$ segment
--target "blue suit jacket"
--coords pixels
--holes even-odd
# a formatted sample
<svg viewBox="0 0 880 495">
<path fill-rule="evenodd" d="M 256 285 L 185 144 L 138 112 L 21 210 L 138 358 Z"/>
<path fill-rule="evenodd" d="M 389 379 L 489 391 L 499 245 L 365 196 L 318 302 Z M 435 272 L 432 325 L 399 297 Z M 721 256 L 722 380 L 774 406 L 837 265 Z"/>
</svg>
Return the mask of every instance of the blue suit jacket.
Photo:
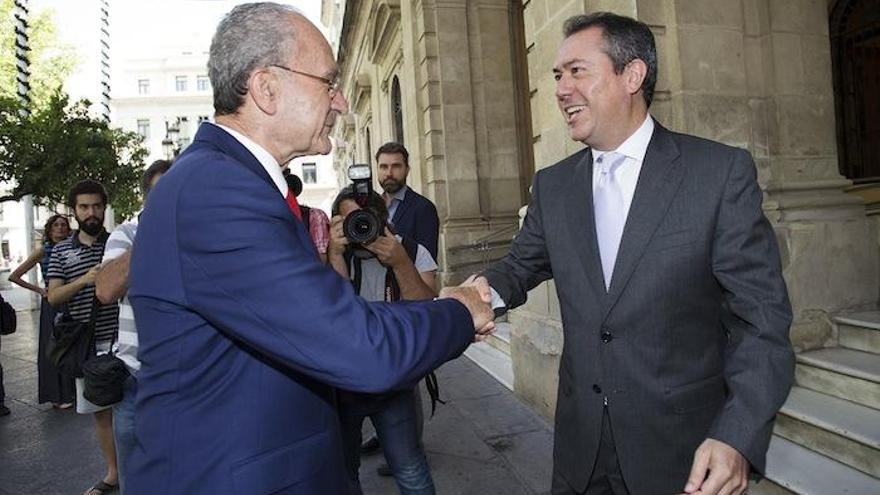
<svg viewBox="0 0 880 495">
<path fill-rule="evenodd" d="M 129 461 L 126 490 L 132 494 L 334 494 L 347 492 L 335 406 L 334 387 L 363 392 L 379 392 L 413 382 L 443 362 L 460 354 L 474 335 L 471 318 L 464 306 L 455 301 L 387 304 L 366 302 L 355 295 L 349 282 L 317 261 L 308 233 L 294 217 L 261 164 L 229 134 L 212 124 L 203 124 L 190 146 L 152 192 L 140 222 L 131 264 L 130 295 L 140 337 L 136 430 L 139 444 Z"/>
<path fill-rule="evenodd" d="M 408 188 L 404 196 L 404 200 L 399 204 L 392 219 L 395 232 L 416 241 L 427 249 L 437 261 L 439 225 L 438 213 L 435 206 L 430 200 Z"/>
</svg>

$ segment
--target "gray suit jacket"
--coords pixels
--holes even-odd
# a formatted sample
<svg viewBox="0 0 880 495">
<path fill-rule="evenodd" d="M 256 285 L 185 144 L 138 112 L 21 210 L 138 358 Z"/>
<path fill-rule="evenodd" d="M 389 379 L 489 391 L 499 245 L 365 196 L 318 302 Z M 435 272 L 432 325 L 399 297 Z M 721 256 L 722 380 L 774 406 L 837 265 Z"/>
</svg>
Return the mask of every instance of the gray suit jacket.
<svg viewBox="0 0 880 495">
<path fill-rule="evenodd" d="M 788 394 L 793 379 L 794 357 L 788 336 L 791 312 L 774 232 L 762 211 L 762 192 L 757 183 L 755 166 L 748 151 L 669 131 L 657 124 L 646 154 L 623 235 L 609 292 L 605 290 L 592 210 L 592 159 L 588 148 L 536 174 L 524 225 L 506 257 L 484 273 L 511 309 L 525 303 L 527 291 L 552 277 L 557 285 L 565 340 L 560 366 L 553 470 L 579 491 L 586 487 L 598 450 L 605 396 L 624 479 L 632 494 L 669 494 L 683 491 L 696 447 L 709 436 L 739 449 L 756 471 L 763 472 L 774 416 Z"/>
</svg>

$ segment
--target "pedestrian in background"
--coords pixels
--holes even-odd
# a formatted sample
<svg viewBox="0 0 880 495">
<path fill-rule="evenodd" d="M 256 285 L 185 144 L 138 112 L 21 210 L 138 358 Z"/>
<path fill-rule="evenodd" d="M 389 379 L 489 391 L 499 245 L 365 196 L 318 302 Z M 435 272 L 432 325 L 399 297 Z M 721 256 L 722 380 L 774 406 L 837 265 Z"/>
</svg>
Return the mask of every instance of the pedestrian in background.
<svg viewBox="0 0 880 495">
<path fill-rule="evenodd" d="M 100 183 L 90 180 L 83 180 L 72 187 L 68 195 L 68 205 L 73 208 L 79 228 L 71 237 L 60 242 L 54 247 L 47 275 L 49 281 L 47 300 L 56 308 L 64 306 L 68 317 L 80 322 L 90 322 L 93 305 L 97 305 L 94 283 L 99 269 L 108 235 L 103 226 L 104 216 L 107 203 L 107 193 Z M 86 491 L 83 495 L 101 495 L 116 489 L 118 477 L 115 447 L 112 428 L 112 409 L 108 406 L 102 407 L 91 403 L 83 397 L 83 378 L 76 378 L 76 411 L 81 414 L 94 413 L 98 440 L 107 465 L 107 474 Z M 108 352 L 117 335 L 119 304 L 98 306 L 95 322 L 94 335 L 96 351 L 100 354 Z"/>
<path fill-rule="evenodd" d="M 385 201 L 388 211 L 388 222 L 396 233 L 413 240 L 426 248 L 434 260 L 438 260 L 439 219 L 435 204 L 427 198 L 408 187 L 407 180 L 410 171 L 409 152 L 403 144 L 395 142 L 386 142 L 377 151 L 375 155 L 378 181 L 383 190 L 382 197 Z M 423 435 L 424 417 L 421 395 L 417 387 L 413 397 L 417 414 L 416 421 L 419 441 L 421 445 Z M 362 444 L 362 453 L 367 454 L 376 451 L 380 447 L 378 439 L 374 436 Z M 378 475 L 391 476 L 391 471 L 386 463 L 377 468 Z"/>
<path fill-rule="evenodd" d="M 137 390 L 137 374 L 140 369 L 140 362 L 137 357 L 139 341 L 131 305 L 126 295 L 128 288 L 128 279 L 132 247 L 136 237 L 139 216 L 118 226 L 110 235 L 106 243 L 101 269 L 96 277 L 95 286 L 96 297 L 103 304 L 112 304 L 120 301 L 117 357 L 126 365 L 129 375 L 123 386 L 123 399 L 113 406 L 113 430 L 116 446 L 120 493 L 126 493 L 127 460 L 130 454 L 137 446 L 134 409 Z M 172 161 L 159 159 L 153 162 L 144 172 L 141 182 L 141 188 L 146 198 L 163 174 L 171 167 Z"/>
<path fill-rule="evenodd" d="M 38 403 L 51 402 L 54 408 L 67 409 L 73 405 L 75 390 L 73 377 L 62 375 L 48 358 L 45 351 L 53 330 L 56 312 L 47 300 L 48 270 L 53 250 L 56 244 L 70 237 L 71 231 L 69 221 L 65 215 L 56 214 L 49 217 L 44 226 L 42 243 L 9 276 L 10 282 L 39 294 L 41 298 L 40 320 L 37 357 L 38 377 Z M 43 286 L 33 285 L 21 277 L 38 264 L 40 267 Z"/>
<path fill-rule="evenodd" d="M 309 233 L 313 243 L 317 251 L 318 257 L 322 262 L 326 264 L 328 260 L 328 256 L 327 252 L 330 241 L 330 221 L 327 215 L 321 210 L 317 208 L 307 206 L 301 203 L 299 204 L 302 215 L 302 220 L 306 229 Z M 296 175 L 290 172 L 289 168 L 285 168 L 283 174 L 290 190 L 295 197 L 299 197 L 303 189 L 303 184 L 300 178 Z"/>
<path fill-rule="evenodd" d="M 338 397 L 344 456 L 351 495 L 362 494 L 359 475 L 363 420 L 369 417 L 376 430 L 378 440 L 382 445 L 386 461 L 402 495 L 428 495 L 436 492 L 419 434 L 419 410 L 422 404 L 413 398 L 419 392 L 418 387 L 407 387 L 401 390 L 375 394 L 340 391 Z M 343 277 L 351 280 L 358 295 L 369 301 L 392 302 L 403 300 L 424 300 L 436 297 L 435 285 L 437 265 L 426 248 L 412 239 L 393 234 L 387 226 L 384 234 L 371 243 L 361 247 L 373 255 L 368 258 L 354 254 L 344 233 L 343 224 L 347 216 L 361 209 L 352 186 L 341 191 L 334 202 L 329 255 L 331 266 Z M 382 225 L 387 225 L 388 213 L 383 198 L 372 190 L 366 207 L 380 218 Z"/>
</svg>

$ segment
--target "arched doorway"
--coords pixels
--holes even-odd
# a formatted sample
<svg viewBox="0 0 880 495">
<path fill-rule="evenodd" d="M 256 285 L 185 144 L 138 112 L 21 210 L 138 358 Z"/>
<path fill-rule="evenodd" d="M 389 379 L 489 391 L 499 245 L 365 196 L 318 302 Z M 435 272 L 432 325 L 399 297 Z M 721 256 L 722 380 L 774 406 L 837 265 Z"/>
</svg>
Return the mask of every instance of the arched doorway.
<svg viewBox="0 0 880 495">
<path fill-rule="evenodd" d="M 880 0 L 838 0 L 831 11 L 829 24 L 832 54 L 839 163 L 841 173 L 856 183 L 880 182 Z"/>
</svg>

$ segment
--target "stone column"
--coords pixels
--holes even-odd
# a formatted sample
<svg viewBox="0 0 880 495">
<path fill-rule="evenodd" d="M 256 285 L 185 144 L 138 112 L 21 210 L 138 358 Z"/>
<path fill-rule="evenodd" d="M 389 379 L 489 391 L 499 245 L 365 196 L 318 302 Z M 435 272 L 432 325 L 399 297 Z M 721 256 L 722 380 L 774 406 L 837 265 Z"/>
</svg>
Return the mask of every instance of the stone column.
<svg viewBox="0 0 880 495">
<path fill-rule="evenodd" d="M 514 98 L 511 70 L 508 2 L 503 0 L 425 0 L 414 3 L 411 11 L 415 26 L 413 35 L 417 112 L 421 116 L 417 163 L 422 167 L 423 191 L 437 206 L 441 222 L 441 276 L 444 283 L 452 283 L 484 267 L 487 257 L 499 257 L 513 233 L 509 228 L 506 238 L 494 239 L 492 235 L 516 223 L 516 212 L 523 200 L 520 195 L 514 110 L 508 103 Z M 474 249 L 485 240 L 488 251 Z"/>
</svg>

